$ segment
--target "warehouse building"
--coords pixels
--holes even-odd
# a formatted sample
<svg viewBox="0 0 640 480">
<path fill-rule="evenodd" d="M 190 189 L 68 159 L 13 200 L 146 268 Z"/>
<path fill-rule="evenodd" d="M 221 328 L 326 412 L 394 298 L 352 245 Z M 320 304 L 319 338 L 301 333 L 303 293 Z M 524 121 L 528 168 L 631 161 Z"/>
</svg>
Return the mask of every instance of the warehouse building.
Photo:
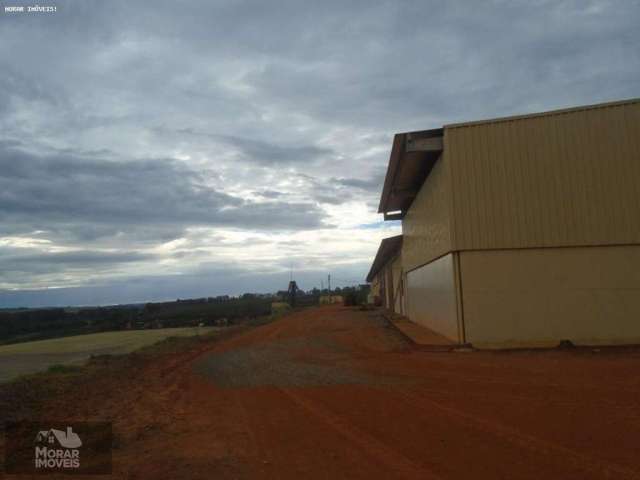
<svg viewBox="0 0 640 480">
<path fill-rule="evenodd" d="M 383 239 L 381 243 L 369 273 L 366 278 L 367 282 L 371 284 L 371 294 L 374 299 L 374 303 L 404 315 L 404 281 L 402 260 L 401 256 L 402 242 L 402 235 L 392 237 Z"/>
<path fill-rule="evenodd" d="M 488 347 L 549 346 L 568 339 L 576 344 L 619 344 L 640 343 L 640 99 L 624 101 L 506 118 L 448 125 L 441 128 L 395 135 L 379 208 L 385 219 L 402 220 L 402 240 L 392 240 L 397 250 L 390 253 L 384 240 L 368 278 L 379 290 L 386 306 L 456 342 Z M 402 295 L 394 293 L 402 285 Z"/>
</svg>

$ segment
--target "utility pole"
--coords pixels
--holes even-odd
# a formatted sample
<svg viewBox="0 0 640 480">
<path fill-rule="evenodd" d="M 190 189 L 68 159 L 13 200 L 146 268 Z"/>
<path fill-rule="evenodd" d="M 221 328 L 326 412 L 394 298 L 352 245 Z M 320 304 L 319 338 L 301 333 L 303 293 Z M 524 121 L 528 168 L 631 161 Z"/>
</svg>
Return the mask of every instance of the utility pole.
<svg viewBox="0 0 640 480">
<path fill-rule="evenodd" d="M 328 278 L 328 285 L 329 295 L 331 295 L 331 276 L 329 273 Z"/>
<path fill-rule="evenodd" d="M 296 300 L 298 288 L 296 283 L 295 281 L 291 281 L 289 282 L 288 293 L 288 302 L 292 308 L 296 306 Z"/>
</svg>

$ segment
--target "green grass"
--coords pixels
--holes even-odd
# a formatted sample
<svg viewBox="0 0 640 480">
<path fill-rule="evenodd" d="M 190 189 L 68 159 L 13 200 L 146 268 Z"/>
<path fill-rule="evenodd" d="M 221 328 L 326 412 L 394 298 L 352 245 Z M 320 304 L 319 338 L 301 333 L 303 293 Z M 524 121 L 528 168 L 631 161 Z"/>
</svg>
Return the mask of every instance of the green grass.
<svg viewBox="0 0 640 480">
<path fill-rule="evenodd" d="M 47 373 L 64 374 L 70 374 L 77 373 L 81 371 L 81 367 L 77 365 L 54 364 L 48 367 Z"/>
<path fill-rule="evenodd" d="M 271 311 L 273 316 L 280 316 L 292 310 L 291 306 L 287 303 L 285 302 L 273 302 L 271 305 Z"/>
<path fill-rule="evenodd" d="M 0 382 L 4 382 L 20 376 L 46 371 L 50 373 L 70 373 L 84 363 L 92 356 L 126 354 L 157 343 L 168 338 L 173 338 L 178 340 L 197 335 L 204 336 L 219 330 L 214 327 L 186 327 L 176 328 L 120 331 L 89 334 L 0 346 Z"/>
<path fill-rule="evenodd" d="M 109 353 L 126 353 L 151 344 L 169 337 L 175 337 L 190 336 L 198 334 L 205 334 L 215 329 L 214 327 L 185 327 L 180 328 L 116 331 L 81 335 L 0 346 L 0 356 L 7 354 L 38 354 L 79 353 L 86 352 L 90 354 L 95 351 L 100 351 L 104 349 L 114 349 L 118 351 Z"/>
</svg>

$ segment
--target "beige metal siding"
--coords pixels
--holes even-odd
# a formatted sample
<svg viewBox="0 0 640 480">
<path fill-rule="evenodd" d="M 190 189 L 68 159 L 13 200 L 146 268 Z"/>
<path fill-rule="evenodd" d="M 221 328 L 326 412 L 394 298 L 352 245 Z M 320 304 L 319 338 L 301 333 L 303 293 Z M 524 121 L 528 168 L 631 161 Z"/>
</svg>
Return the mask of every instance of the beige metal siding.
<svg viewBox="0 0 640 480">
<path fill-rule="evenodd" d="M 458 328 L 455 272 L 453 254 L 449 254 L 430 263 L 407 273 L 407 315 L 411 320 L 428 328 L 456 342 L 461 342 L 461 333 Z"/>
<path fill-rule="evenodd" d="M 370 289 L 371 294 L 375 297 L 380 297 L 381 293 L 380 275 L 376 275 L 372 280 L 371 285 L 371 291 Z"/>
<path fill-rule="evenodd" d="M 404 314 L 403 301 L 404 303 L 404 293 L 403 274 L 402 259 L 400 254 L 393 261 L 390 266 L 393 280 L 393 312 L 400 314 Z"/>
<path fill-rule="evenodd" d="M 398 255 L 385 264 L 372 280 L 371 287 L 372 294 L 379 297 L 383 306 L 399 314 L 404 314 L 404 275 L 401 255 Z"/>
<path fill-rule="evenodd" d="M 445 153 L 451 169 L 454 250 L 582 245 L 640 244 L 640 102 L 632 102 L 573 111 L 445 128 Z M 444 186 L 429 194 L 428 179 L 418 197 L 415 211 L 407 215 L 409 243 L 413 249 L 409 262 L 412 266 L 419 262 L 419 252 L 443 251 L 443 218 L 449 218 L 444 202 L 429 201 L 431 197 L 443 198 Z M 434 224 L 439 231 L 428 233 Z M 441 171 L 436 183 L 444 177 Z M 433 211 L 442 208 L 443 213 Z"/>
<path fill-rule="evenodd" d="M 497 250 L 459 252 L 466 340 L 479 347 L 551 346 L 566 338 L 577 344 L 617 344 L 640 343 L 640 246 L 595 247 Z"/>
<path fill-rule="evenodd" d="M 433 168 L 413 202 L 402 222 L 403 236 L 404 234 L 402 253 L 404 270 L 407 271 L 427 263 L 452 250 L 451 239 L 450 209 L 451 193 L 449 167 L 446 155 L 442 155 Z"/>
<path fill-rule="evenodd" d="M 389 309 L 393 311 L 393 300 L 394 286 L 392 270 L 388 263 L 383 269 L 385 273 L 386 293 L 385 301 L 384 306 Z"/>
</svg>

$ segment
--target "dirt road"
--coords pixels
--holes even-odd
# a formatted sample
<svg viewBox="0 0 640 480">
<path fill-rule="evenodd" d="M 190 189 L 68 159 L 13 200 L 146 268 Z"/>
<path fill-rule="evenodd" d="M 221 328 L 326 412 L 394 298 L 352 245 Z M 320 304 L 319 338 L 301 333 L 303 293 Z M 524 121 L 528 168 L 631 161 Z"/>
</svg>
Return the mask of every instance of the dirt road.
<svg viewBox="0 0 640 480">
<path fill-rule="evenodd" d="M 67 399 L 57 408 L 80 419 L 113 419 L 116 436 L 113 478 L 276 478 L 303 478 L 536 479 L 640 479 L 640 354 L 632 352 L 578 352 L 444 353 L 415 351 L 379 314 L 340 307 L 324 307 L 298 313 L 201 348 L 182 353 L 114 381 L 108 378 L 77 400 Z"/>
</svg>

